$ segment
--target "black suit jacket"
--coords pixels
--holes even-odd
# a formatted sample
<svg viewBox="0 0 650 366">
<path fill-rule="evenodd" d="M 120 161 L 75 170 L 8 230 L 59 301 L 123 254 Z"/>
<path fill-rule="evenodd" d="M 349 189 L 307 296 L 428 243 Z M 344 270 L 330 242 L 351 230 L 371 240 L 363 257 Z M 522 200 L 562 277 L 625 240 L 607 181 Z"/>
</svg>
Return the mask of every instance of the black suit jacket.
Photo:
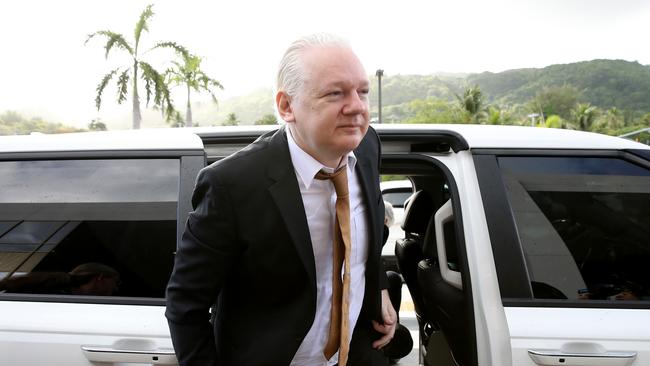
<svg viewBox="0 0 650 366">
<path fill-rule="evenodd" d="M 203 169 L 198 176 L 192 200 L 193 208 L 177 250 L 174 269 L 168 285 L 166 316 L 169 322 L 173 344 L 181 365 L 288 365 L 311 326 L 315 315 L 316 301 L 315 265 L 309 231 L 301 196 L 291 160 L 284 126 L 261 137 L 246 148 Z M 380 319 L 380 289 L 387 287 L 380 259 L 384 209 L 378 182 L 380 147 L 376 133 L 371 127 L 355 152 L 357 159 L 356 169 L 363 192 L 368 215 L 370 245 L 366 271 L 366 290 L 361 314 L 353 336 L 351 355 L 371 352 L 371 319 Z M 216 301 L 214 328 L 210 324 L 208 310 Z"/>
</svg>

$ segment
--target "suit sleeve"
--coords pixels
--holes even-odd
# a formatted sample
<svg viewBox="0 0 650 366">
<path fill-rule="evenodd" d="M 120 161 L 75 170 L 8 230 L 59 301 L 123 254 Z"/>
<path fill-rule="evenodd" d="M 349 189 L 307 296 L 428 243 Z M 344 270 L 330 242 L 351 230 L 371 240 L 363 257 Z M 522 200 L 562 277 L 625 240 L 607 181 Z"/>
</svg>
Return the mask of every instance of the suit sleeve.
<svg viewBox="0 0 650 366">
<path fill-rule="evenodd" d="M 387 274 L 385 269 L 383 260 L 380 260 L 380 265 L 379 286 L 380 290 L 389 289 L 389 284 Z M 377 185 L 379 185 L 381 169 L 381 158 L 382 154 L 381 149 L 381 142 L 378 135 L 375 130 L 371 128 L 376 137 L 377 149 L 377 170 L 378 174 L 377 179 Z M 382 219 L 385 215 L 385 207 L 380 188 L 378 186 L 377 190 L 380 194 L 379 205 L 379 210 L 382 214 Z M 380 236 L 382 242 L 379 247 L 382 248 L 385 241 L 383 237 L 383 231 Z M 383 219 L 381 227 L 383 228 Z"/>
<path fill-rule="evenodd" d="M 209 321 L 209 309 L 216 300 L 227 276 L 239 253 L 232 204 L 227 187 L 219 182 L 213 168 L 205 168 L 199 174 L 192 198 L 193 211 L 189 215 L 183 235 L 177 249 L 174 267 L 166 292 L 167 305 L 165 314 L 168 320 L 173 345 L 180 365 L 217 365 L 217 356 L 213 329 Z"/>
</svg>

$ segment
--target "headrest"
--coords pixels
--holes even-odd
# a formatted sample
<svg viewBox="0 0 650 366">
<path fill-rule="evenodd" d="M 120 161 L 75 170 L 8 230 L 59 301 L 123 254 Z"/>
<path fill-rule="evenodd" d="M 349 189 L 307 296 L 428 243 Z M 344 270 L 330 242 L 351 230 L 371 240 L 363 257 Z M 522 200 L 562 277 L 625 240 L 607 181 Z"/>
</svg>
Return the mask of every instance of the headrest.
<svg viewBox="0 0 650 366">
<path fill-rule="evenodd" d="M 433 202 L 429 194 L 425 191 L 420 190 L 414 193 L 407 201 L 404 214 L 404 218 L 401 228 L 407 233 L 415 233 L 420 235 L 424 235 L 430 218 L 433 214 L 434 211 L 433 206 Z"/>
</svg>

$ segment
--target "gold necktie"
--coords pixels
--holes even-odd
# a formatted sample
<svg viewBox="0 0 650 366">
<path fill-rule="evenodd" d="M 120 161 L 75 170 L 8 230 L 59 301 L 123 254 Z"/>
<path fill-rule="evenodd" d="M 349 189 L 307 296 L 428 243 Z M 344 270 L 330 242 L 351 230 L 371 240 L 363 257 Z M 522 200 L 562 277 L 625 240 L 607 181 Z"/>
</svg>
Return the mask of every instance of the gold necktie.
<svg viewBox="0 0 650 366">
<path fill-rule="evenodd" d="M 337 195 L 336 206 L 336 213 L 333 240 L 332 304 L 330 327 L 328 339 L 324 351 L 324 355 L 329 360 L 339 349 L 338 366 L 346 366 L 349 350 L 349 314 L 351 239 L 350 228 L 350 208 L 347 178 L 347 165 L 330 174 L 322 172 L 317 173 L 316 178 L 322 180 L 331 179 Z M 343 279 L 341 279 L 341 270 L 343 266 Z"/>
</svg>

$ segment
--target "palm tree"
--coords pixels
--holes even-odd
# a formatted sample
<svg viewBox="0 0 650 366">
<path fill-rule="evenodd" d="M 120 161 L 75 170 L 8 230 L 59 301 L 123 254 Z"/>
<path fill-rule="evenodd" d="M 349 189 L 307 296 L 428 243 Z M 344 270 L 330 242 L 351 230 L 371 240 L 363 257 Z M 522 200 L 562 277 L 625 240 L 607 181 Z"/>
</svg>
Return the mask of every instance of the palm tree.
<svg viewBox="0 0 650 366">
<path fill-rule="evenodd" d="M 192 127 L 192 117 L 190 97 L 192 89 L 197 92 L 205 91 L 209 92 L 214 103 L 218 102 L 211 88 L 215 87 L 223 90 L 223 86 L 218 81 L 207 76 L 200 68 L 201 58 L 194 55 L 179 53 L 183 60 L 182 64 L 175 61 L 172 62 L 174 66 L 165 72 L 167 84 L 172 83 L 176 85 L 185 85 L 187 92 L 186 123 L 186 127 Z"/>
<path fill-rule="evenodd" d="M 475 85 L 471 87 L 466 87 L 462 96 L 457 94 L 456 93 L 456 97 L 460 105 L 461 110 L 469 115 L 470 122 L 479 123 L 482 118 L 484 114 L 483 110 L 484 108 L 484 100 L 483 95 L 478 85 Z"/>
<path fill-rule="evenodd" d="M 119 105 L 127 99 L 129 82 L 131 81 L 133 113 L 133 129 L 140 129 L 141 122 L 140 99 L 138 89 L 138 80 L 143 79 L 145 86 L 147 107 L 153 95 L 153 107 L 160 107 L 164 114 L 168 119 L 173 117 L 175 111 L 172 104 L 169 90 L 164 81 L 164 76 L 148 63 L 143 60 L 139 51 L 141 36 L 143 31 L 148 31 L 148 21 L 153 16 L 152 5 L 148 5 L 141 14 L 135 26 L 133 42 L 129 43 L 122 34 L 106 30 L 96 32 L 88 35 L 85 44 L 98 35 L 106 39 L 105 50 L 105 58 L 107 58 L 111 50 L 115 47 L 127 52 L 131 59 L 131 64 L 125 67 L 119 67 L 106 74 L 101 80 L 96 89 L 97 93 L 95 100 L 97 109 L 100 109 L 102 101 L 102 93 L 113 77 L 118 76 L 116 82 L 118 90 L 117 101 Z M 165 48 L 171 48 L 182 54 L 189 54 L 185 48 L 173 42 L 160 42 L 150 49 Z"/>
<path fill-rule="evenodd" d="M 625 121 L 624 117 L 619 109 L 615 107 L 612 107 L 604 112 L 594 123 L 594 127 L 593 129 L 597 132 L 616 135 L 618 131 L 625 127 Z"/>
<path fill-rule="evenodd" d="M 572 110 L 572 115 L 576 126 L 579 130 L 586 131 L 590 131 L 595 120 L 597 116 L 597 107 L 593 106 L 588 103 L 578 103 Z"/>
<path fill-rule="evenodd" d="M 224 126 L 235 126 L 239 125 L 239 121 L 235 113 L 229 113 L 227 116 L 226 121 L 225 121 L 221 124 Z"/>
</svg>

